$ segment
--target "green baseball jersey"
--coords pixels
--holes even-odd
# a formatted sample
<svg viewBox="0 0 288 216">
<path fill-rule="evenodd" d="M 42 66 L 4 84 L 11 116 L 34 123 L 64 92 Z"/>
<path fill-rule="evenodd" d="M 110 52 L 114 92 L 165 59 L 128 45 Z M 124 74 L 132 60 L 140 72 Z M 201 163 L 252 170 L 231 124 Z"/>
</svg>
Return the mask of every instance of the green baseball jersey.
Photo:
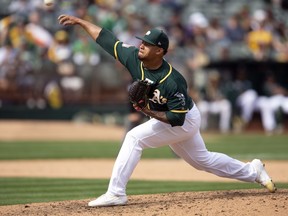
<svg viewBox="0 0 288 216">
<path fill-rule="evenodd" d="M 117 39 L 112 33 L 105 29 L 102 29 L 99 36 L 96 41 L 99 45 L 116 59 L 120 61 L 128 70 L 134 80 L 146 80 L 154 86 L 154 91 L 149 100 L 149 109 L 156 111 L 164 111 L 171 125 L 174 126 L 184 124 L 183 115 L 176 115 L 179 114 L 186 114 L 193 106 L 193 102 L 187 91 L 187 83 L 183 76 L 164 59 L 161 67 L 155 70 L 150 70 L 144 67 L 142 62 L 138 58 L 138 48 L 125 44 Z M 183 123 L 179 123 L 180 120 Z"/>
</svg>

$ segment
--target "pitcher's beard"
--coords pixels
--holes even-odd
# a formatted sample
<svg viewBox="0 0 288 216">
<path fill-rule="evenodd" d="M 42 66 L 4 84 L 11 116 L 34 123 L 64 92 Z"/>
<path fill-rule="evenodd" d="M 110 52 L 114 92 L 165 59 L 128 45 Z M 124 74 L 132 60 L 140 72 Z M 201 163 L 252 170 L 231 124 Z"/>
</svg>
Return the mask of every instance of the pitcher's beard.
<svg viewBox="0 0 288 216">
<path fill-rule="evenodd" d="M 143 61 L 145 58 L 138 54 L 138 59 L 141 61 Z"/>
</svg>

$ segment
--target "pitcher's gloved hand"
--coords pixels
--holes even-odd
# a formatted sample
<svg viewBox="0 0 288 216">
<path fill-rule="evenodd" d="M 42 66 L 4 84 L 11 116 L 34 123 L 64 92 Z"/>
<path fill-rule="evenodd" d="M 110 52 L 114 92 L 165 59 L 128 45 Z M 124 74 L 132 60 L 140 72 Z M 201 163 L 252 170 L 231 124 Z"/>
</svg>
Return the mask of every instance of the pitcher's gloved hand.
<svg viewBox="0 0 288 216">
<path fill-rule="evenodd" d="M 137 80 L 132 83 L 128 91 L 128 97 L 130 101 L 135 109 L 135 110 L 140 111 L 147 106 L 149 99 L 149 95 L 148 97 L 151 87 L 151 85 L 147 82 L 149 81 L 141 80 Z"/>
</svg>

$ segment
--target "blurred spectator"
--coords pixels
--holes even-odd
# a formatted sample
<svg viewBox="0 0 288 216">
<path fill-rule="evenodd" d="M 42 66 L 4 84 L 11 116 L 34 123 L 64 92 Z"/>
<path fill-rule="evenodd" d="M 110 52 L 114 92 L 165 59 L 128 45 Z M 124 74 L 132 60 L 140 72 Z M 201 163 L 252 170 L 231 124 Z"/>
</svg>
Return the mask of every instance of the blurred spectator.
<svg viewBox="0 0 288 216">
<path fill-rule="evenodd" d="M 281 62 L 288 62 L 288 32 L 287 27 L 286 27 L 284 22 L 277 22 L 275 26 L 274 33 L 273 47 L 274 49 L 274 57 L 276 61 Z"/>
<path fill-rule="evenodd" d="M 197 12 L 190 15 L 188 20 L 188 24 L 186 28 L 187 36 L 186 36 L 188 40 L 191 40 L 195 42 L 200 41 L 201 41 L 208 44 L 206 32 L 208 25 L 209 24 L 207 18 L 202 14 L 204 13 Z"/>
<path fill-rule="evenodd" d="M 224 43 L 225 36 L 225 31 L 223 27 L 223 25 L 221 25 L 219 19 L 215 17 L 214 17 L 209 20 L 209 24 L 206 31 L 207 36 L 209 43 L 213 44 L 217 43 L 222 44 L 220 43 Z"/>
<path fill-rule="evenodd" d="M 239 21 L 236 15 L 234 16 L 229 17 L 227 21 L 224 26 L 225 31 L 225 35 L 226 39 L 232 43 L 233 42 L 238 42 L 243 41 L 246 33 L 242 26 L 241 26 Z"/>
<path fill-rule="evenodd" d="M 0 20 L 0 42 L 1 46 L 5 44 L 6 43 L 8 39 L 9 29 L 10 24 L 14 21 L 13 20 L 14 17 L 10 15 L 11 16 L 7 16 Z M 10 40 L 9 42 L 11 42 Z"/>
<path fill-rule="evenodd" d="M 18 56 L 18 52 L 17 51 L 12 45 L 9 40 L 7 40 L 0 49 L 0 93 L 4 93 L 6 95 L 16 91 L 17 89 L 15 84 L 16 78 L 15 64 L 17 60 Z M 7 100 L 5 96 L 5 101 Z"/>
<path fill-rule="evenodd" d="M 39 47 L 47 48 L 48 47 L 53 43 L 53 37 L 51 33 L 47 30 L 41 26 L 40 19 L 40 14 L 38 11 L 34 11 L 30 13 L 28 17 L 28 22 L 25 27 L 25 29 L 27 33 L 29 38 L 33 43 Z"/>
<path fill-rule="evenodd" d="M 67 60 L 71 59 L 72 55 L 72 49 L 70 44 L 69 37 L 68 33 L 64 30 L 60 30 L 56 32 L 54 36 L 54 40 L 53 44 L 51 44 L 48 51 L 48 55 L 51 61 L 58 63 Z"/>
<path fill-rule="evenodd" d="M 41 17 L 39 21 L 41 26 L 47 30 L 53 35 L 59 30 L 60 30 L 60 26 L 59 25 L 56 21 L 58 17 L 61 13 L 60 9 L 63 9 L 63 11 L 65 7 L 61 8 L 58 4 L 58 0 L 54 2 L 56 3 L 51 6 L 45 6 L 42 1 L 41 7 L 37 9 L 37 11 Z M 65 11 L 65 13 L 69 13 L 69 11 Z M 71 13 L 73 14 L 73 12 L 70 12 Z M 64 1 L 67 2 L 69 1 Z"/>
<path fill-rule="evenodd" d="M 191 41 L 187 46 L 185 51 L 187 56 L 185 58 L 185 62 L 190 72 L 190 75 L 192 80 L 193 81 L 189 82 L 190 81 L 189 77 L 185 76 L 184 76 L 190 85 L 194 86 L 199 89 L 202 89 L 206 84 L 206 72 L 204 68 L 210 61 L 210 56 L 207 54 L 206 49 L 206 45 L 204 41 L 196 41 L 198 42 L 194 43 Z"/>
<path fill-rule="evenodd" d="M 257 107 L 259 110 L 261 115 L 262 123 L 262 124 L 267 135 L 270 135 L 276 132 L 277 132 L 278 126 L 277 118 L 278 116 L 283 103 L 285 100 L 285 95 L 287 95 L 287 89 L 280 85 L 275 78 L 274 74 L 268 72 L 268 73 L 263 84 L 263 95 L 258 98 L 257 103 Z"/>
<path fill-rule="evenodd" d="M 34 7 L 30 0 L 12 0 L 8 8 L 10 13 L 13 14 L 19 14 L 26 15 L 26 16 L 36 8 Z"/>
<path fill-rule="evenodd" d="M 286 94 L 284 98 L 283 99 L 281 106 L 281 112 L 282 116 L 280 117 L 282 117 L 281 122 L 282 124 L 280 128 L 284 130 L 284 125 L 285 127 L 284 123 L 285 117 L 284 118 L 283 114 L 286 115 L 288 114 L 288 96 L 286 91 Z"/>
<path fill-rule="evenodd" d="M 61 79 L 61 85 L 62 89 L 65 100 L 65 104 L 74 104 L 78 103 L 81 104 L 81 97 L 83 92 L 84 84 L 83 80 L 80 76 L 73 74 L 75 75 L 65 76 Z"/>
<path fill-rule="evenodd" d="M 261 10 L 257 10 L 254 14 L 254 19 L 252 19 L 251 27 L 252 29 L 247 35 L 247 44 L 253 55 L 256 60 L 265 60 L 271 58 L 272 52 L 273 39 L 273 35 L 270 28 L 266 26 L 266 15 L 265 11 Z"/>
<path fill-rule="evenodd" d="M 11 43 L 14 48 L 19 49 L 24 43 L 29 42 L 29 39 L 27 31 L 25 29 L 28 20 L 27 16 L 21 15 L 14 15 L 10 21 L 11 21 L 7 27 L 8 29 L 8 31 L 6 35 L 8 41 L 9 39 Z"/>
<path fill-rule="evenodd" d="M 241 8 L 240 7 L 238 12 L 236 12 L 236 15 L 241 26 L 244 30 L 246 34 L 251 30 L 251 21 L 252 19 L 251 14 L 251 10 L 248 4 L 244 4 Z"/>
<path fill-rule="evenodd" d="M 126 27 L 125 31 L 119 32 L 118 34 L 118 38 L 119 40 L 124 42 L 124 43 L 138 47 L 140 45 L 139 40 L 134 36 L 140 34 L 137 31 L 130 22 L 128 22 Z"/>
<path fill-rule="evenodd" d="M 101 57 L 94 41 L 89 38 L 81 32 L 78 32 L 78 39 L 74 40 L 72 44 L 72 48 L 73 62 L 78 66 L 85 67 L 85 65 L 87 65 L 94 66 L 100 63 L 101 59 Z"/>
<path fill-rule="evenodd" d="M 45 86 L 44 93 L 45 96 L 49 106 L 54 109 L 58 109 L 62 107 L 63 103 L 63 99 L 62 97 L 61 90 L 58 83 L 54 81 L 51 81 Z"/>
<path fill-rule="evenodd" d="M 217 71 L 209 72 L 208 77 L 207 84 L 204 89 L 201 90 L 200 95 L 199 101 L 196 102 L 197 106 L 200 110 L 202 122 L 201 123 L 201 130 L 205 130 L 209 128 L 209 114 L 215 114 L 219 115 L 219 129 L 221 133 L 226 133 L 230 131 L 232 108 L 231 104 L 224 94 L 221 89 L 222 84 L 220 79 L 220 75 Z"/>
<path fill-rule="evenodd" d="M 242 68 L 239 68 L 236 73 L 235 79 L 230 82 L 226 82 L 224 86 L 227 97 L 231 103 L 234 111 L 233 116 L 233 128 L 234 132 L 241 132 L 251 121 L 256 108 L 256 104 L 258 97 L 258 93 L 253 89 L 253 85 L 251 81 L 247 77 L 246 71 Z"/>
</svg>

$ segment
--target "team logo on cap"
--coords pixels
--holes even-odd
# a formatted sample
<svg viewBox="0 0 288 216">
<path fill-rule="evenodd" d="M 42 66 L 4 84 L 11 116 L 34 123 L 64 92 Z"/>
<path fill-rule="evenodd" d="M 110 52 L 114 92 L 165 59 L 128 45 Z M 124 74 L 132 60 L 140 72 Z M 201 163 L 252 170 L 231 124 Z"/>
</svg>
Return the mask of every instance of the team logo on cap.
<svg viewBox="0 0 288 216">
<path fill-rule="evenodd" d="M 146 34 L 146 35 L 150 35 L 151 33 L 150 29 Z"/>
</svg>

